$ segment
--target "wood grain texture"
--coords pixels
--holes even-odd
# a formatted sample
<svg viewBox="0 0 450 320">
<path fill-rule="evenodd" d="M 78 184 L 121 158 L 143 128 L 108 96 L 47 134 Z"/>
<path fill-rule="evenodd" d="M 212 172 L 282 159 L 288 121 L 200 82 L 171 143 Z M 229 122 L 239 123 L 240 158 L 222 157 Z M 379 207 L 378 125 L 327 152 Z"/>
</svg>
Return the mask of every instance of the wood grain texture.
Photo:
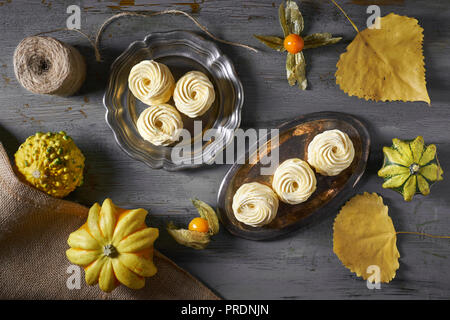
<svg viewBox="0 0 450 320">
<path fill-rule="evenodd" d="M 232 59 L 243 84 L 245 92 L 242 127 L 270 128 L 302 114 L 319 111 L 340 111 L 356 115 L 368 123 L 372 138 L 372 148 L 367 171 L 357 191 L 377 192 L 384 197 L 397 231 L 417 231 L 445 235 L 450 234 L 450 180 L 444 173 L 444 181 L 436 184 L 428 197 L 417 196 L 411 203 L 404 203 L 396 192 L 380 188 L 383 181 L 375 175 L 382 164 L 382 146 L 390 144 L 391 138 L 410 139 L 422 134 L 426 142 L 437 144 L 440 162 L 445 172 L 450 172 L 450 92 L 448 88 L 450 80 L 450 3 L 446 0 L 393 1 L 391 5 L 381 6 L 382 16 L 390 12 L 416 17 L 425 30 L 424 49 L 428 85 L 432 106 L 428 107 L 425 103 L 374 103 L 347 96 L 336 86 L 334 76 L 336 61 L 355 34 L 353 28 L 330 2 L 325 0 L 305 0 L 299 5 L 305 17 L 305 33 L 328 32 L 345 37 L 338 45 L 306 51 L 309 90 L 303 92 L 287 84 L 284 67 L 285 55 L 262 47 L 251 35 L 255 33 L 281 35 L 277 14 L 278 1 L 237 1 L 233 0 L 199 1 L 198 5 L 136 0 L 134 6 L 119 6 L 118 1 L 0 1 L 0 138 L 11 155 L 25 138 L 37 131 L 67 130 L 87 157 L 85 184 L 68 197 L 86 205 L 111 197 L 120 207 L 141 206 L 151 211 L 150 224 L 162 228 L 170 220 L 185 224 L 196 213 L 188 198 L 197 197 L 214 205 L 219 184 L 229 165 L 207 167 L 202 169 L 171 173 L 152 169 L 130 158 L 120 150 L 104 120 L 102 97 L 111 62 L 134 40 L 142 40 L 149 32 L 182 29 L 199 32 L 186 17 L 172 16 L 121 19 L 107 28 L 101 44 L 104 63 L 97 63 L 87 41 L 76 34 L 60 33 L 54 35 L 59 39 L 77 47 L 88 61 L 88 79 L 78 95 L 68 98 L 35 95 L 23 89 L 15 79 L 12 63 L 14 48 L 24 37 L 48 30 L 66 27 L 67 6 L 78 3 L 82 9 L 82 30 L 92 35 L 103 20 L 122 10 L 158 10 L 173 8 L 190 11 L 217 36 L 257 46 L 262 51 L 256 54 L 243 49 L 219 44 L 220 48 Z M 206 251 L 198 251 L 178 246 L 163 229 L 156 245 L 160 250 L 225 298 L 233 299 L 378 298 L 389 299 L 450 298 L 450 246 L 448 240 L 428 239 L 410 235 L 399 235 L 400 268 L 395 279 L 378 290 L 368 290 L 365 283 L 345 269 L 332 251 L 332 226 L 336 211 L 331 213 L 321 221 L 278 240 L 267 242 L 254 242 L 236 238 L 222 229 Z M 366 6 L 361 1 L 339 0 L 360 29 L 365 28 Z"/>
</svg>

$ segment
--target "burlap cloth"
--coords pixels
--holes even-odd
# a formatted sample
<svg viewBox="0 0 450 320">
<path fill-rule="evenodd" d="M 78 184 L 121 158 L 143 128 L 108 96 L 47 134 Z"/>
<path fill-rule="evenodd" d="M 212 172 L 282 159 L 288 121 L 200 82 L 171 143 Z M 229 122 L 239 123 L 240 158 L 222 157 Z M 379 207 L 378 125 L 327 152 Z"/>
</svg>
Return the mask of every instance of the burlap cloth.
<svg viewBox="0 0 450 320">
<path fill-rule="evenodd" d="M 14 173 L 7 155 L 0 142 L 0 299 L 219 299 L 215 294 L 196 279 L 165 256 L 155 250 L 155 263 L 159 271 L 153 278 L 147 278 L 145 287 L 140 290 L 134 290 L 121 286 L 108 294 L 104 293 L 96 286 L 89 286 L 84 283 L 84 272 L 81 268 L 81 288 L 69 289 L 67 285 L 68 280 L 73 274 L 70 268 L 71 264 L 65 256 L 65 252 L 68 248 L 67 241 L 69 234 L 79 228 L 86 219 L 88 209 L 79 204 L 51 197 L 19 181 Z"/>
</svg>

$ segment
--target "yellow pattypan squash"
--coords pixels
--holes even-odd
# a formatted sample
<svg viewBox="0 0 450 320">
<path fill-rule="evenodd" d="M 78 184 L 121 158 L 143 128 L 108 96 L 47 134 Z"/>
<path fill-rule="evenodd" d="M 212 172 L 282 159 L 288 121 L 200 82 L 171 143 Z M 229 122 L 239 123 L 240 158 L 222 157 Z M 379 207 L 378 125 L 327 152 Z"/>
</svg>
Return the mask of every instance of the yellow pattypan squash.
<svg viewBox="0 0 450 320">
<path fill-rule="evenodd" d="M 55 133 L 49 132 L 44 134 L 40 132 L 27 138 L 25 142 L 21 145 L 15 155 L 15 162 L 19 171 L 28 182 L 38 189 L 52 196 L 60 198 L 65 197 L 83 183 L 83 173 L 85 158 L 81 151 L 76 145 L 73 139 L 63 131 Z"/>
<path fill-rule="evenodd" d="M 133 209 L 129 210 L 120 208 L 114 205 L 111 199 L 106 199 L 101 206 L 97 202 L 90 208 L 87 222 L 76 231 L 70 234 L 68 241 L 70 248 L 65 252 L 70 262 L 82 266 L 85 271 L 85 277 L 87 284 L 92 285 L 99 284 L 100 289 L 106 292 L 110 292 L 117 287 L 120 283 L 132 289 L 141 289 L 145 284 L 145 277 L 150 277 L 156 274 L 157 270 L 153 262 L 153 244 L 159 234 L 159 230 L 155 228 L 148 228 L 145 223 L 147 211 L 143 209 Z"/>
</svg>

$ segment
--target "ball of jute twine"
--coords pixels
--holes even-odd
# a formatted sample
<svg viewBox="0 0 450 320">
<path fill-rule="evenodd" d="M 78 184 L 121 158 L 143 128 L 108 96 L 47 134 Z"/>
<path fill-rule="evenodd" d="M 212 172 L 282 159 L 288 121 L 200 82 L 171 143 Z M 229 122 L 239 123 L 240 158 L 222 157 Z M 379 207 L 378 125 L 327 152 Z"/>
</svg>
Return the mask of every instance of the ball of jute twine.
<svg viewBox="0 0 450 320">
<path fill-rule="evenodd" d="M 17 47 L 14 54 L 14 70 L 17 78 L 21 85 L 33 93 L 63 96 L 70 96 L 79 90 L 86 77 L 86 65 L 84 59 L 76 48 L 50 37 L 38 36 L 32 36 L 23 39 Z"/>
</svg>

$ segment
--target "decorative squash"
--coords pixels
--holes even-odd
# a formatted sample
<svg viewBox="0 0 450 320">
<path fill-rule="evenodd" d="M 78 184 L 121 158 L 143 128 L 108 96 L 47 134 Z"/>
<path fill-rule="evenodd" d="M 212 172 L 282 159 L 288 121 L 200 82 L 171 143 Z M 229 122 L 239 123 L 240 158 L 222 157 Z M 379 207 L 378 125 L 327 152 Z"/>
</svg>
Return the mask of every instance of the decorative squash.
<svg viewBox="0 0 450 320">
<path fill-rule="evenodd" d="M 378 176 L 383 177 L 385 181 L 382 188 L 389 188 L 397 191 L 403 195 L 405 201 L 411 201 L 413 197 L 416 193 L 420 193 L 425 196 L 430 193 L 430 188 L 432 184 L 443 179 L 442 175 L 443 171 L 437 158 L 436 150 L 436 146 L 432 144 L 425 146 L 423 137 L 419 136 L 413 140 L 404 141 L 394 138 L 392 147 L 383 147 L 384 159 L 383 167 L 378 172 Z"/>
<path fill-rule="evenodd" d="M 106 199 L 101 206 L 97 202 L 90 208 L 87 222 L 76 231 L 70 234 L 67 242 L 71 248 L 66 251 L 66 255 L 70 262 L 82 266 L 85 271 L 85 279 L 88 285 L 99 284 L 100 289 L 109 293 L 121 283 L 126 286 L 133 289 L 141 289 L 145 284 L 145 277 L 150 277 L 156 274 L 157 270 L 153 262 L 153 244 L 159 234 L 159 230 L 155 228 L 148 228 L 145 223 L 147 211 L 143 209 L 135 209 L 129 210 L 120 208 L 114 205 L 111 199 Z"/>
<path fill-rule="evenodd" d="M 24 143 L 19 148 L 15 155 L 15 162 L 18 169 L 28 182 L 38 189 L 52 196 L 61 198 L 67 195 L 83 183 L 83 172 L 85 159 L 79 148 L 75 145 L 74 140 L 63 131 L 56 133 L 49 132 L 44 134 L 39 132 L 32 136 L 28 137 Z"/>
</svg>

